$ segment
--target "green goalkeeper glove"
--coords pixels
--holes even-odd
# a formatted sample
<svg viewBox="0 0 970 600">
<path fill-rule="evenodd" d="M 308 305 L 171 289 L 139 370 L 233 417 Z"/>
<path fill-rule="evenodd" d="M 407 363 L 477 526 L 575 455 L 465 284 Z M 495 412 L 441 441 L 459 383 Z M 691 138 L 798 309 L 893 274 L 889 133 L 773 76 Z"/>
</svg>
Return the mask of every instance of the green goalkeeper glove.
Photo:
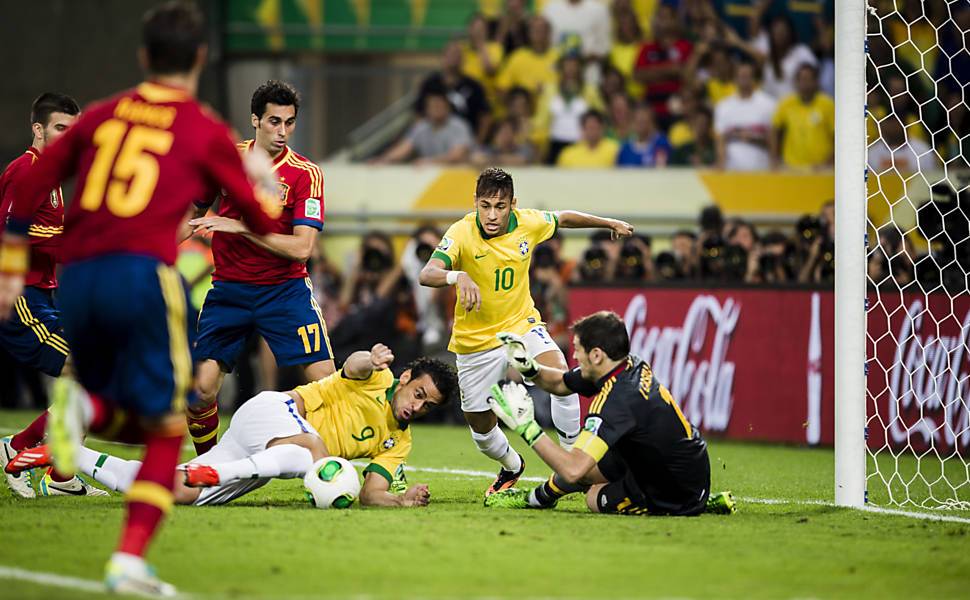
<svg viewBox="0 0 970 600">
<path fill-rule="evenodd" d="M 507 359 L 508 363 L 526 378 L 530 380 L 539 374 L 539 366 L 536 360 L 529 353 L 522 338 L 516 334 L 505 332 L 501 332 L 495 335 L 499 341 L 503 344 L 506 350 Z"/>
<path fill-rule="evenodd" d="M 528 443 L 531 448 L 544 433 L 534 418 L 534 407 L 533 402 L 525 387 L 518 383 L 510 382 L 500 388 L 497 384 L 491 386 L 491 395 L 488 400 L 491 408 L 498 418 L 509 428 L 515 431 Z"/>
</svg>

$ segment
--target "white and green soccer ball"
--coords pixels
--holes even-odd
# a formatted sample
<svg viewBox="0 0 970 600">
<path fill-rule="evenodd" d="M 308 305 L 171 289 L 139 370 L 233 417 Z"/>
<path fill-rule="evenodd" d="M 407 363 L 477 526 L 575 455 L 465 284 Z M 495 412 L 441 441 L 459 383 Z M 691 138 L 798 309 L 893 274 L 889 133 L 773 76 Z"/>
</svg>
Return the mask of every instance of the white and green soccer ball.
<svg viewBox="0 0 970 600">
<path fill-rule="evenodd" d="M 361 487 L 359 476 L 353 465 L 345 459 L 338 457 L 326 457 L 315 462 L 305 475 L 304 482 L 307 500 L 315 507 L 324 509 L 335 508 L 349 508 L 358 497 Z"/>
</svg>

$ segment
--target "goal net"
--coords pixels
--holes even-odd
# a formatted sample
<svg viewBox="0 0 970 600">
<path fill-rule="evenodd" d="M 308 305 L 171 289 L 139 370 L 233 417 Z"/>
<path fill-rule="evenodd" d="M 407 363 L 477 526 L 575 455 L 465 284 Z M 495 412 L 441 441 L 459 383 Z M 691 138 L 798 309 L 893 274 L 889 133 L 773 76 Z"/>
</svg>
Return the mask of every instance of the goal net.
<svg viewBox="0 0 970 600">
<path fill-rule="evenodd" d="M 869 503 L 885 506 L 970 509 L 970 289 L 970 107 L 970 2 L 963 0 L 870 0 L 866 17 L 867 252 L 866 411 L 866 490 Z"/>
</svg>

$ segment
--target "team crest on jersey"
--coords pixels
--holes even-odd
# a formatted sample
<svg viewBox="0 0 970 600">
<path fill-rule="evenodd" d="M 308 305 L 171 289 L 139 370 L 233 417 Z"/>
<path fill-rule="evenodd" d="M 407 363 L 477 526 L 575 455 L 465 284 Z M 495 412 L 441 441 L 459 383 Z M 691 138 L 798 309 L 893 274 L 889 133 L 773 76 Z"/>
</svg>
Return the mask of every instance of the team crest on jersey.
<svg viewBox="0 0 970 600">
<path fill-rule="evenodd" d="M 519 250 L 521 255 L 526 256 L 529 252 L 529 246 L 528 241 L 524 240 L 519 244 Z"/>
<path fill-rule="evenodd" d="M 437 251 L 438 250 L 445 252 L 453 245 L 453 240 L 447 237 L 442 237 L 441 241 L 437 247 Z"/>
<path fill-rule="evenodd" d="M 279 197 L 282 205 L 285 205 L 287 200 L 288 194 L 290 188 L 291 187 L 287 184 L 281 181 L 277 182 L 279 195 Z"/>
<path fill-rule="evenodd" d="M 396 444 L 396 440 L 392 437 L 391 437 L 383 441 L 382 445 L 384 449 L 389 450 L 393 448 Z"/>
<path fill-rule="evenodd" d="M 51 206 L 56 209 L 58 207 L 59 203 L 58 197 L 56 191 L 51 191 L 50 196 Z"/>
<path fill-rule="evenodd" d="M 595 416 L 588 416 L 584 426 L 584 430 L 594 435 L 597 435 L 599 429 L 602 424 L 602 418 Z"/>
</svg>

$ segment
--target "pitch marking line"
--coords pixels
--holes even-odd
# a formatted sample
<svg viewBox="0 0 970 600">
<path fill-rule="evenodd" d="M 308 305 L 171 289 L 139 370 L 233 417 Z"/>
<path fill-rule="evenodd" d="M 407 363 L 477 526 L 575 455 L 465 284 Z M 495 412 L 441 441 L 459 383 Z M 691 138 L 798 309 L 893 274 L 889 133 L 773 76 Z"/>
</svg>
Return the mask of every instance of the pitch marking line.
<svg viewBox="0 0 970 600">
<path fill-rule="evenodd" d="M 103 583 L 98 581 L 89 580 L 43 572 L 33 571 L 12 567 L 0 566 L 0 579 L 14 579 L 53 587 L 57 587 L 96 593 L 106 593 Z"/>
</svg>

